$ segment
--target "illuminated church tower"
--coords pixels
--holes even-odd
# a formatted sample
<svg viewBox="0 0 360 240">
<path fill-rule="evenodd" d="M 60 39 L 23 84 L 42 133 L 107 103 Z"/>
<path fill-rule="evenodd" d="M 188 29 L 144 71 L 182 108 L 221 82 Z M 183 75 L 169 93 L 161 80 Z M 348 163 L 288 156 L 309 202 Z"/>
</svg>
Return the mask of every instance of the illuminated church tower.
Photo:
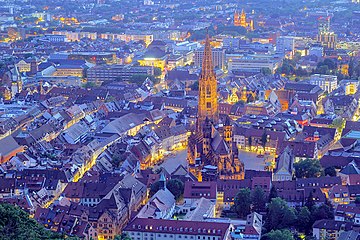
<svg viewBox="0 0 360 240">
<path fill-rule="evenodd" d="M 246 28 L 247 26 L 246 18 L 246 14 L 244 10 L 243 8 L 240 16 L 240 26 L 241 26 Z"/>
<path fill-rule="evenodd" d="M 253 19 L 250 19 L 250 21 L 247 21 L 246 16 L 246 14 L 243 8 L 240 14 L 237 10 L 236 10 L 234 14 L 234 26 L 240 26 L 245 28 L 250 31 L 254 31 L 254 23 Z"/>
<path fill-rule="evenodd" d="M 195 132 L 189 137 L 188 146 L 188 154 L 187 158 L 189 165 L 189 170 L 197 177 L 199 181 L 213 181 L 217 179 L 243 179 L 244 175 L 244 168 L 243 164 L 238 157 L 238 150 L 236 144 L 233 140 L 233 128 L 230 117 L 226 115 L 219 116 L 218 108 L 217 89 L 217 82 L 212 61 L 212 51 L 208 34 L 206 38 L 202 68 L 199 80 L 199 99 L 197 119 Z"/>
<path fill-rule="evenodd" d="M 202 67 L 202 68 L 199 80 L 199 93 L 198 98 L 199 96 L 198 113 L 197 124 L 196 128 L 198 132 L 201 132 L 206 118 L 208 118 L 214 125 L 218 124 L 219 117 L 218 110 L 217 86 L 217 82 L 213 66 L 212 59 L 212 53 L 209 36 L 208 34 L 206 38 Z"/>
</svg>

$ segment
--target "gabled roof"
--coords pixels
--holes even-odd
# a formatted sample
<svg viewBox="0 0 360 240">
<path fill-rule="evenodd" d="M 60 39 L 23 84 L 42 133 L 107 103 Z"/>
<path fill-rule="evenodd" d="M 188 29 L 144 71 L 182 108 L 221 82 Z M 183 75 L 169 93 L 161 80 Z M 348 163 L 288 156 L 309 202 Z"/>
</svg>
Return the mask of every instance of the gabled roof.
<svg viewBox="0 0 360 240">
<path fill-rule="evenodd" d="M 350 230 L 353 224 L 354 223 L 348 222 L 344 222 L 340 221 L 330 220 L 322 219 L 324 220 L 320 220 L 316 221 L 313 225 L 313 228 L 330 230 L 334 230 L 339 231 L 344 228 L 345 231 Z"/>
</svg>

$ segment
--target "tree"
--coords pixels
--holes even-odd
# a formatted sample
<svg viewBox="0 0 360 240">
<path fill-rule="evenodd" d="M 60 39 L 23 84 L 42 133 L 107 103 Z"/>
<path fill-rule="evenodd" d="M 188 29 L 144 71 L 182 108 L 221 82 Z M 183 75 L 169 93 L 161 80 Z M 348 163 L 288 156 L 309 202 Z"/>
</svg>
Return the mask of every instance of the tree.
<svg viewBox="0 0 360 240">
<path fill-rule="evenodd" d="M 238 216 L 242 218 L 246 217 L 250 212 L 251 208 L 251 192 L 249 188 L 244 188 L 246 189 L 241 189 L 237 194 L 234 200 L 234 205 L 233 207 Z"/>
<path fill-rule="evenodd" d="M 19 208 L 8 204 L 0 204 L 0 233 L 1 239 L 5 240 L 20 239 L 63 239 L 64 236 L 46 229 L 35 220 L 29 217 L 28 213 L 27 213 Z"/>
<path fill-rule="evenodd" d="M 324 173 L 325 176 L 332 176 L 332 177 L 336 176 L 337 173 L 335 168 L 334 166 L 330 166 L 330 167 L 325 168 Z"/>
<path fill-rule="evenodd" d="M 329 59 L 325 59 L 324 61 L 318 63 L 316 70 L 315 68 L 315 73 L 323 74 L 327 74 L 332 72 L 335 71 L 336 71 L 337 66 L 335 62 L 333 60 Z"/>
<path fill-rule="evenodd" d="M 259 187 L 255 187 L 251 193 L 251 198 L 253 206 L 253 211 L 260 212 L 264 211 L 265 210 L 266 202 L 266 197 L 265 193 L 263 189 Z"/>
<path fill-rule="evenodd" d="M 157 77 L 161 75 L 162 73 L 161 68 L 157 67 L 154 67 L 154 76 Z"/>
<path fill-rule="evenodd" d="M 360 60 L 354 70 L 353 77 L 353 78 L 356 77 L 354 78 L 359 77 L 360 77 Z"/>
<path fill-rule="evenodd" d="M 272 186 L 270 190 L 269 196 L 268 198 L 268 202 L 272 202 L 270 201 L 274 198 L 277 198 L 278 196 L 277 191 L 275 187 L 276 186 Z"/>
<path fill-rule="evenodd" d="M 300 67 L 298 67 L 295 71 L 296 76 L 302 77 L 307 76 L 308 76 L 308 72 L 304 69 Z"/>
<path fill-rule="evenodd" d="M 151 197 L 158 191 L 159 191 L 162 185 L 161 186 L 161 182 L 157 181 L 155 182 L 150 186 L 149 197 Z"/>
<path fill-rule="evenodd" d="M 191 90 L 196 91 L 200 90 L 199 89 L 199 82 L 198 81 L 194 82 L 195 83 L 191 86 Z"/>
<path fill-rule="evenodd" d="M 294 226 L 296 224 L 297 218 L 297 212 L 295 208 L 291 208 L 286 205 L 286 207 L 284 209 L 283 216 L 281 222 L 280 226 L 279 224 L 279 229 L 289 228 Z"/>
<path fill-rule="evenodd" d="M 339 117 L 339 118 L 334 119 L 330 126 L 330 127 L 335 128 L 336 128 L 338 133 L 341 134 L 342 131 L 345 126 L 346 122 L 347 121 L 343 118 Z"/>
<path fill-rule="evenodd" d="M 260 238 L 263 240 L 294 240 L 294 238 L 292 234 L 289 230 L 273 230 L 268 233 L 262 236 L 264 237 Z"/>
<path fill-rule="evenodd" d="M 115 152 L 113 155 L 111 161 L 112 159 L 113 166 L 114 164 L 117 168 L 119 165 L 122 161 L 121 156 L 120 154 Z"/>
<path fill-rule="evenodd" d="M 300 160 L 300 161 L 295 163 L 294 166 L 295 170 L 295 174 L 297 178 L 305 178 L 318 177 L 322 175 L 322 171 L 320 163 L 321 162 L 317 159 L 312 159 L 306 158 L 308 159 Z"/>
<path fill-rule="evenodd" d="M 293 226 L 296 220 L 296 213 L 294 208 L 289 208 L 286 202 L 282 199 L 277 197 L 278 198 L 273 198 L 267 207 L 268 209 L 267 218 L 265 222 L 265 226 L 268 231 L 271 230 L 281 229 Z"/>
<path fill-rule="evenodd" d="M 248 144 L 251 149 L 252 143 L 252 137 L 250 135 L 248 139 Z"/>
<path fill-rule="evenodd" d="M 315 205 L 313 194 L 313 191 L 310 191 L 308 198 L 306 200 L 305 206 L 310 210 L 312 210 Z"/>
<path fill-rule="evenodd" d="M 326 204 L 322 204 L 319 206 L 315 206 L 311 212 L 312 214 L 312 221 L 314 222 L 318 220 L 325 219 L 334 219 L 334 212 L 332 207 Z"/>
<path fill-rule="evenodd" d="M 95 87 L 97 85 L 93 82 L 88 82 L 90 81 L 86 82 L 83 86 L 84 88 L 89 89 L 90 87 L 90 89 Z"/>
<path fill-rule="evenodd" d="M 328 66 L 324 65 L 323 65 L 319 67 L 318 66 L 315 70 L 315 73 L 322 74 L 327 74 L 329 73 L 329 69 Z"/>
<path fill-rule="evenodd" d="M 308 208 L 308 207 L 305 206 L 300 209 L 297 220 L 298 229 L 303 232 L 307 235 L 310 233 L 312 226 L 311 217 L 311 213 Z"/>
<path fill-rule="evenodd" d="M 261 143 L 264 150 L 265 152 L 265 147 L 268 140 L 268 137 L 265 129 L 264 131 L 261 138 Z"/>
<path fill-rule="evenodd" d="M 122 235 L 116 235 L 114 239 L 115 240 L 130 240 L 133 238 L 129 237 L 129 235 L 125 233 L 120 234 Z"/>
<path fill-rule="evenodd" d="M 265 68 L 261 68 L 261 73 L 266 76 L 273 74 L 272 73 L 271 69 L 267 67 L 263 67 Z"/>
<path fill-rule="evenodd" d="M 329 69 L 334 70 L 337 68 L 337 64 L 331 59 L 328 58 L 323 61 L 323 65 L 329 66 L 328 67 Z"/>
<path fill-rule="evenodd" d="M 348 74 L 351 79 L 352 75 L 353 77 L 354 71 L 355 66 L 353 57 L 351 57 L 349 63 Z"/>
<path fill-rule="evenodd" d="M 170 179 L 166 184 L 166 188 L 174 195 L 176 200 L 177 200 L 183 195 L 184 191 L 184 184 L 181 180 L 177 179 Z"/>
</svg>

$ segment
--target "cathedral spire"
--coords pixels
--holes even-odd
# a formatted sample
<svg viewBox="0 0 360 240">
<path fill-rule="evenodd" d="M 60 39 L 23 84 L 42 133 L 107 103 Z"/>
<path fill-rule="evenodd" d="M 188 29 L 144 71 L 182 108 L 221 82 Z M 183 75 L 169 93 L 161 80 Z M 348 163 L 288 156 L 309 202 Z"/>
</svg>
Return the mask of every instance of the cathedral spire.
<svg viewBox="0 0 360 240">
<path fill-rule="evenodd" d="M 214 71 L 212 59 L 212 52 L 211 47 L 209 34 L 207 32 L 206 38 L 203 58 L 202 65 L 201 77 L 209 77 L 213 75 L 214 75 Z"/>
<path fill-rule="evenodd" d="M 202 64 L 202 68 L 199 80 L 199 103 L 198 107 L 197 130 L 198 132 L 202 132 L 202 127 L 206 118 L 208 118 L 215 126 L 218 122 L 218 114 L 217 83 L 216 76 L 214 70 L 213 62 L 212 57 L 212 51 L 210 43 L 210 39 L 209 34 L 207 34 L 205 44 Z"/>
</svg>

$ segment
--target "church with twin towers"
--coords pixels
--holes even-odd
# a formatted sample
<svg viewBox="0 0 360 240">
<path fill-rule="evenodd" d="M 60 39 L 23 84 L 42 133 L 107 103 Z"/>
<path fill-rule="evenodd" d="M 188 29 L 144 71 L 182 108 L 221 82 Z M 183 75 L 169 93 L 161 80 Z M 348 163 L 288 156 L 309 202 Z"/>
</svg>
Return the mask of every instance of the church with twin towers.
<svg viewBox="0 0 360 240">
<path fill-rule="evenodd" d="M 209 36 L 207 33 L 201 72 L 199 80 L 198 110 L 197 115 L 196 126 L 194 131 L 189 138 L 188 153 L 187 159 L 189 164 L 190 171 L 197 177 L 199 181 L 212 181 L 218 179 L 243 179 L 244 175 L 244 166 L 238 157 L 238 150 L 236 144 L 233 140 L 233 128 L 232 121 L 228 115 L 219 115 L 218 104 L 217 81 L 212 60 L 212 50 Z"/>
</svg>

